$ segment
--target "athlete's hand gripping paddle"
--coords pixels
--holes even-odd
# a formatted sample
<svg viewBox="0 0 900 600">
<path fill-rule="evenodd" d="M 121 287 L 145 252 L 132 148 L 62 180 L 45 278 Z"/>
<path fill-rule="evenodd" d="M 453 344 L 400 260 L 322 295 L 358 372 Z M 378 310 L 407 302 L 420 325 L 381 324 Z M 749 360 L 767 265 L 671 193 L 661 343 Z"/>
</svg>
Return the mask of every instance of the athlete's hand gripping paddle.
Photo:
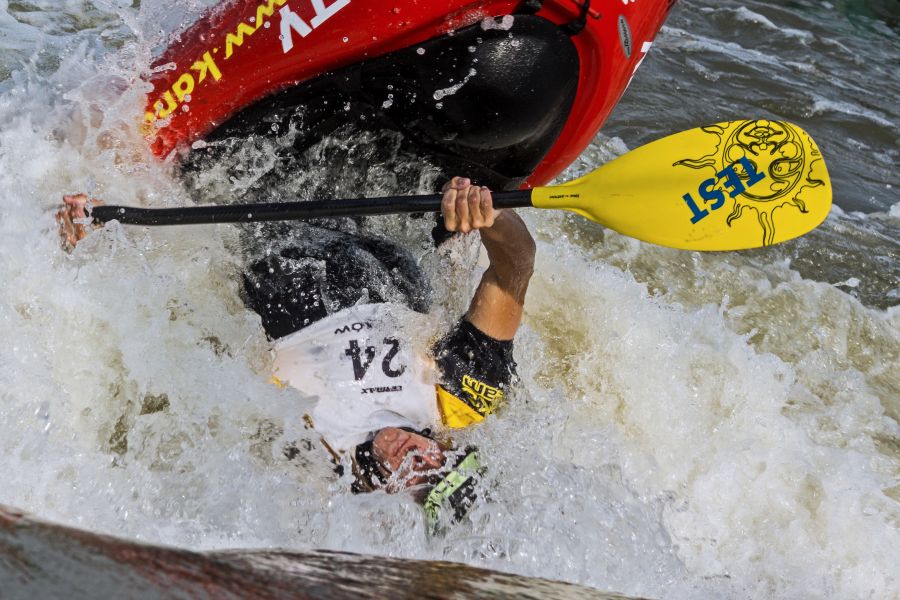
<svg viewBox="0 0 900 600">
<path fill-rule="evenodd" d="M 570 210 L 615 231 L 644 241 L 680 249 L 720 251 L 754 248 L 783 242 L 811 231 L 825 219 L 831 207 L 831 185 L 822 155 L 810 136 L 802 129 L 786 122 L 765 120 L 731 121 L 678 133 L 633 150 L 578 179 L 559 185 L 492 194 L 495 208 L 532 207 Z M 259 204 L 241 204 L 152 209 L 112 206 L 94 206 L 91 216 L 98 223 L 112 220 L 135 225 L 163 225 L 256 222 L 338 216 L 440 211 L 441 195 L 431 195 Z"/>
</svg>

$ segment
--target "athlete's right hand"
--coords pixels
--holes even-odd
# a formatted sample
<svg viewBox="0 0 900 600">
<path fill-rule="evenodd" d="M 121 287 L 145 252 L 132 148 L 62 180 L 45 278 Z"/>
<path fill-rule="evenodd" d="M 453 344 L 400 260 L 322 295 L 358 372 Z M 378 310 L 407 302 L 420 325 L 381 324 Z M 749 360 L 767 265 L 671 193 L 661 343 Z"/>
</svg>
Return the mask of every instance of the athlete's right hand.
<svg viewBox="0 0 900 600">
<path fill-rule="evenodd" d="M 455 232 L 467 233 L 492 227 L 502 211 L 494 208 L 491 192 L 487 187 L 472 185 L 471 180 L 464 177 L 454 177 L 442 187 L 442 205 L 441 209 L 445 226 L 448 231 Z"/>
<path fill-rule="evenodd" d="M 70 252 L 89 232 L 85 225 L 75 221 L 85 219 L 87 215 L 85 209 L 88 198 L 85 194 L 76 194 L 63 196 L 64 206 L 56 213 L 56 220 L 59 226 L 59 232 L 64 248 Z M 103 205 L 102 201 L 94 199 L 90 201 L 94 205 Z M 91 226 L 95 228 L 100 226 Z"/>
</svg>

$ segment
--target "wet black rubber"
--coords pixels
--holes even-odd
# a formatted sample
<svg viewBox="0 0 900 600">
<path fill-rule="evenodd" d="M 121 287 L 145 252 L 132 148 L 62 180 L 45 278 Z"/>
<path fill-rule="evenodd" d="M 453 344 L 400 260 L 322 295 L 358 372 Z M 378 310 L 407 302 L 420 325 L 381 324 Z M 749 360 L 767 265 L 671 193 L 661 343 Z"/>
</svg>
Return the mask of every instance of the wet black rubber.
<svg viewBox="0 0 900 600">
<path fill-rule="evenodd" d="M 370 61 L 364 61 L 273 95 L 238 113 L 209 136 L 208 141 L 273 134 L 273 124 L 279 133 L 296 128 L 295 150 L 301 151 L 349 123 L 360 129 L 401 131 L 413 154 L 427 159 L 447 173 L 465 173 L 496 189 L 515 189 L 537 166 L 559 137 L 575 98 L 579 76 L 578 53 L 568 36 L 556 25 L 536 15 L 515 15 L 507 29 L 497 20 L 493 29 L 479 24 Z M 214 157 L 217 145 L 191 152 L 183 165 L 189 170 Z"/>
</svg>

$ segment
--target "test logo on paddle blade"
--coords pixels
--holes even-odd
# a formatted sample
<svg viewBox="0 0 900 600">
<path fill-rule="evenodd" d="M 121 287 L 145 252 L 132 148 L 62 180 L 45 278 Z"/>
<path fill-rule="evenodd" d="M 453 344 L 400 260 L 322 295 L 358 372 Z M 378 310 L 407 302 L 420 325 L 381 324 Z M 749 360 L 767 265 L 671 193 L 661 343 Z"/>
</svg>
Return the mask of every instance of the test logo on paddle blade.
<svg viewBox="0 0 900 600">
<path fill-rule="evenodd" d="M 710 214 L 710 210 L 717 210 L 725 204 L 725 190 L 732 199 L 745 192 L 751 187 L 763 180 L 765 176 L 757 172 L 753 164 L 746 157 L 742 157 L 735 163 L 728 166 L 716 173 L 716 178 L 710 178 L 703 181 L 698 187 L 697 192 L 706 203 L 709 210 L 700 208 L 690 193 L 683 194 L 683 199 L 691 211 L 691 222 L 695 224 Z M 720 185 L 727 190 L 720 189 Z"/>
<path fill-rule="evenodd" d="M 704 204 L 697 204 L 693 190 L 683 194 L 681 198 L 686 206 L 685 216 L 695 225 L 726 204 L 729 199 L 734 200 L 725 223 L 729 226 L 749 212 L 755 212 L 762 231 L 762 246 L 774 243 L 776 226 L 773 216 L 775 210 L 789 205 L 801 213 L 809 212 L 801 195 L 806 189 L 824 185 L 824 181 L 813 173 L 824 166 L 820 152 L 806 133 L 788 123 L 768 120 L 746 120 L 705 127 L 701 131 L 715 137 L 710 139 L 710 153 L 697 159 L 683 159 L 672 164 L 694 169 L 712 168 L 715 176 L 704 180 L 698 185 L 696 193 Z"/>
</svg>

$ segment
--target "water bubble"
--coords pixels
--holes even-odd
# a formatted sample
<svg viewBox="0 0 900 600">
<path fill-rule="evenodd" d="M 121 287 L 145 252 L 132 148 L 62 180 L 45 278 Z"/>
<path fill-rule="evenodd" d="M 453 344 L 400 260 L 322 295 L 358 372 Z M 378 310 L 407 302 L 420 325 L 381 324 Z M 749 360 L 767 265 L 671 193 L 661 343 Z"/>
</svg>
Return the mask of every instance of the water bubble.
<svg viewBox="0 0 900 600">
<path fill-rule="evenodd" d="M 425 50 L 424 48 L 420 47 L 416 49 L 416 51 L 418 55 L 424 55 L 426 51 Z"/>
<path fill-rule="evenodd" d="M 510 15 L 504 15 L 500 20 L 490 17 L 483 19 L 480 23 L 482 30 L 505 30 L 507 31 L 511 29 L 515 20 L 514 16 Z"/>
<path fill-rule="evenodd" d="M 342 38 L 342 42 L 345 43 L 349 42 L 349 37 L 345 36 Z"/>
</svg>

